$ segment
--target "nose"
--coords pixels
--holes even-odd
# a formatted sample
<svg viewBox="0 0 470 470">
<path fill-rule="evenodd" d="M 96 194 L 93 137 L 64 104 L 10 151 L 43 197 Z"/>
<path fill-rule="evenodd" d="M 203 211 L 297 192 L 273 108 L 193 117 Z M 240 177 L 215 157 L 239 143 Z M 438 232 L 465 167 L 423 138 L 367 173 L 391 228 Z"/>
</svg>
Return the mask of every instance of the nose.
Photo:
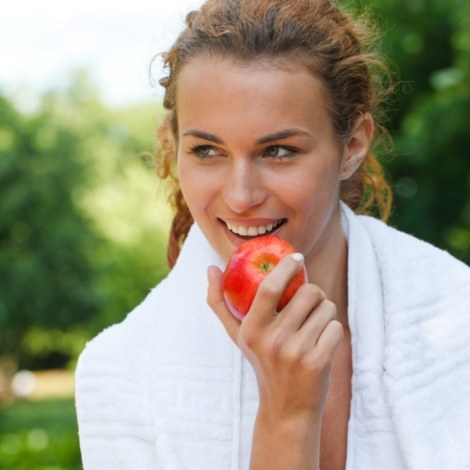
<svg viewBox="0 0 470 470">
<path fill-rule="evenodd" d="M 247 159 L 242 159 L 238 161 L 232 161 L 225 178 L 223 193 L 223 197 L 225 202 L 232 211 L 240 214 L 260 205 L 267 199 L 267 191 L 263 183 L 263 178 L 260 170 L 255 163 Z"/>
</svg>

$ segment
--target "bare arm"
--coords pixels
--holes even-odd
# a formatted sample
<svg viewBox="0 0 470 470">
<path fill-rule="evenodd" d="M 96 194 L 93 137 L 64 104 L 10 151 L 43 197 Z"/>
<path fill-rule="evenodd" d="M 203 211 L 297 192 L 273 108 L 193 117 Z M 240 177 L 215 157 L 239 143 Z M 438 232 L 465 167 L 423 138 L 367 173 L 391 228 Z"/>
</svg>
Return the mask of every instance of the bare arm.
<svg viewBox="0 0 470 470">
<path fill-rule="evenodd" d="M 319 422 L 310 423 L 292 420 L 278 421 L 273 422 L 258 413 L 254 431 L 250 470 L 283 470 L 288 469 L 319 470 L 319 452 L 321 426 Z"/>
<path fill-rule="evenodd" d="M 221 271 L 213 267 L 209 268 L 209 283 L 208 302 L 223 324 L 227 332 L 253 366 L 257 378 L 260 402 L 255 425 L 250 470 L 280 469 L 301 470 L 319 470 L 321 419 L 329 387 L 333 356 L 342 338 L 342 325 L 335 320 L 336 308 L 319 288 L 311 283 L 302 286 L 282 312 L 276 315 L 276 305 L 290 279 L 298 272 L 302 263 L 288 256 L 278 265 L 262 283 L 249 313 L 241 324 L 227 311 L 221 292 Z"/>
</svg>

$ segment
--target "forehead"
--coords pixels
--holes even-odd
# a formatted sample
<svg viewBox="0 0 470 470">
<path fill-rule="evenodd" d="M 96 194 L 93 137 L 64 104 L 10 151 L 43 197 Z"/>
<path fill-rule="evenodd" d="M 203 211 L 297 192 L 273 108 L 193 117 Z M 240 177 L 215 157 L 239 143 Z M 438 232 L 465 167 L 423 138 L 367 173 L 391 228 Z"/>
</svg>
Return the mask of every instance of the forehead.
<svg viewBox="0 0 470 470">
<path fill-rule="evenodd" d="M 243 76 L 252 77 L 254 86 L 257 76 L 265 75 L 264 80 L 271 82 L 267 77 L 272 77 L 277 80 L 289 77 L 303 77 L 303 81 L 310 81 L 314 88 L 320 87 L 326 96 L 326 88 L 320 76 L 314 70 L 309 68 L 295 53 L 289 55 L 274 57 L 270 57 L 262 56 L 251 59 L 242 59 L 230 56 L 223 56 L 215 54 L 201 54 L 194 57 L 184 64 L 179 72 L 176 85 L 177 89 L 180 89 L 182 80 L 185 86 L 185 79 L 189 74 L 191 82 L 195 85 L 201 85 L 197 78 L 202 78 L 203 83 L 207 81 L 207 74 L 218 75 L 224 72 L 239 76 Z"/>
<path fill-rule="evenodd" d="M 244 120 L 247 126 L 255 124 L 259 127 L 263 123 L 268 127 L 294 125 L 310 125 L 331 127 L 331 121 L 328 109 L 328 102 L 323 81 L 298 60 L 282 58 L 246 61 L 210 56 L 201 56 L 194 58 L 183 67 L 177 79 L 176 104 L 178 127 L 199 124 L 216 119 L 227 125 Z"/>
</svg>

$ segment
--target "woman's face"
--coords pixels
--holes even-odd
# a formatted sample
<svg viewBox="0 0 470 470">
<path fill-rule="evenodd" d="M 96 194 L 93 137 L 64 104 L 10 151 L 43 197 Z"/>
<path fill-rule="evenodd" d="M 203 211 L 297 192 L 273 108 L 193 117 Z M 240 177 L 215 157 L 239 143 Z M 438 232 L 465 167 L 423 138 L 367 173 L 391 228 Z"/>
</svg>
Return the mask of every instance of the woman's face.
<svg viewBox="0 0 470 470">
<path fill-rule="evenodd" d="M 321 82 L 303 67 L 281 67 L 265 62 L 239 63 L 230 59 L 197 57 L 184 66 L 179 75 L 177 85 L 177 115 L 178 119 L 177 158 L 180 186 L 192 215 L 215 250 L 225 260 L 249 237 L 272 233 L 288 241 L 307 258 L 314 258 L 318 251 L 324 249 L 331 234 L 340 228 L 339 209 L 339 188 L 345 151 L 336 141 Z"/>
</svg>

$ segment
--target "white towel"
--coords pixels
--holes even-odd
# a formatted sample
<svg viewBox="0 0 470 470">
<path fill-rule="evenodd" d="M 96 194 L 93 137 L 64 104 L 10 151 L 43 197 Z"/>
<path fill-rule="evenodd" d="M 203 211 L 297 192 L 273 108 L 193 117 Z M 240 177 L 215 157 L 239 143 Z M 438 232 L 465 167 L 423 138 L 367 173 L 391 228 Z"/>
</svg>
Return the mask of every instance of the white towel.
<svg viewBox="0 0 470 470">
<path fill-rule="evenodd" d="M 390 410 L 393 424 L 406 467 L 412 470 L 431 469 L 470 469 L 470 269 L 465 265 L 449 257 L 447 253 L 386 227 L 375 220 L 360 218 L 374 246 L 383 287 L 384 321 L 384 371 L 383 378 L 386 404 Z"/>
<path fill-rule="evenodd" d="M 258 402 L 256 383 L 252 369 L 229 339 L 218 320 L 206 304 L 207 285 L 206 270 L 209 264 L 223 265 L 198 228 L 193 226 L 173 272 L 121 323 L 107 329 L 88 344 L 79 361 L 76 377 L 76 400 L 84 470 L 128 469 L 191 470 L 248 469 L 253 424 Z M 347 470 L 451 470 L 470 469 L 470 276 L 468 268 L 445 253 L 367 217 L 358 217 L 344 207 L 349 233 L 349 313 L 353 347 L 353 395 L 349 428 Z"/>
</svg>

